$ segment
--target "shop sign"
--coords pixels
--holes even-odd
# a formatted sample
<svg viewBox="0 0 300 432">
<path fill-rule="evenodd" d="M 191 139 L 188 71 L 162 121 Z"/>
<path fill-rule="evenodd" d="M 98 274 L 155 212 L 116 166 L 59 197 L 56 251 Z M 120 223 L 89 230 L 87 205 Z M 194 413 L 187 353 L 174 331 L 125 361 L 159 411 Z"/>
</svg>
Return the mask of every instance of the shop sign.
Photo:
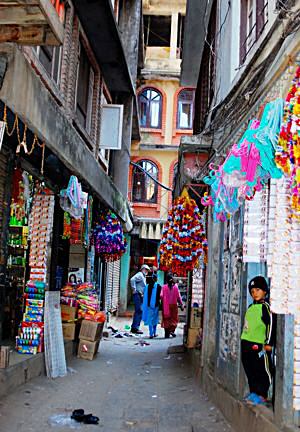
<svg viewBox="0 0 300 432">
<path fill-rule="evenodd" d="M 5 129 L 5 122 L 1 121 L 0 122 L 0 151 L 2 147 L 3 140 Z"/>
</svg>

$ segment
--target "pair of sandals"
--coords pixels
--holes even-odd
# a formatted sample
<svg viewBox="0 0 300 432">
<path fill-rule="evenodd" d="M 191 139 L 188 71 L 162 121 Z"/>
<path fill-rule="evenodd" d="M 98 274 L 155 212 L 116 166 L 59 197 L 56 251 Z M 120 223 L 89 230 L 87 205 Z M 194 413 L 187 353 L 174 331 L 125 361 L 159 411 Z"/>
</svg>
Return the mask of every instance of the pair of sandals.
<svg viewBox="0 0 300 432">
<path fill-rule="evenodd" d="M 83 409 L 76 409 L 78 410 L 74 410 L 71 416 L 71 418 L 78 422 L 86 424 L 93 424 L 97 425 L 99 422 L 99 418 L 91 414 L 85 414 Z"/>
</svg>

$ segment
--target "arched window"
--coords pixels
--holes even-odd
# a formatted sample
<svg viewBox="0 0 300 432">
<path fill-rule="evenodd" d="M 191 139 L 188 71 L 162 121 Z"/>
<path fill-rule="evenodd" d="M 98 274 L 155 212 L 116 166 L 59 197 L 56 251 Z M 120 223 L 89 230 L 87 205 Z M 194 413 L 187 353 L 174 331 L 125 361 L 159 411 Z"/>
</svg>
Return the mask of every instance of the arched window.
<svg viewBox="0 0 300 432">
<path fill-rule="evenodd" d="M 133 183 L 132 196 L 134 202 L 142 202 L 157 203 L 157 185 L 146 173 L 150 174 L 152 178 L 157 179 L 158 175 L 158 169 L 155 164 L 148 160 L 141 160 L 136 163 L 142 168 L 142 170 L 137 167 L 133 167 Z"/>
<path fill-rule="evenodd" d="M 194 109 L 194 90 L 184 89 L 178 94 L 177 119 L 177 129 L 192 129 L 193 125 Z"/>
<path fill-rule="evenodd" d="M 141 127 L 150 128 L 161 128 L 162 103 L 162 95 L 156 90 L 152 88 L 145 88 L 139 96 L 139 105 L 140 113 Z"/>
</svg>

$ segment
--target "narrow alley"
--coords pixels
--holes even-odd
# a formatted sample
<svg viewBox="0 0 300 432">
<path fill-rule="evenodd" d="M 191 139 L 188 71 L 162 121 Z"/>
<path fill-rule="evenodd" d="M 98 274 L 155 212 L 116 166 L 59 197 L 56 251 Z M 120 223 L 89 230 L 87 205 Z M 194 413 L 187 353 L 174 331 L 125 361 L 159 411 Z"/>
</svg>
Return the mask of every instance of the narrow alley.
<svg viewBox="0 0 300 432">
<path fill-rule="evenodd" d="M 182 339 L 180 334 L 174 339 L 166 341 L 162 336 L 162 329 L 156 340 L 145 339 L 150 345 L 142 346 L 139 342 L 142 338 L 135 337 L 119 339 L 111 337 L 102 340 L 97 358 L 91 362 L 73 358 L 67 377 L 49 381 L 44 375 L 23 386 L 19 390 L 0 401 L 0 413 L 1 431 L 10 432 L 67 431 L 77 427 L 83 431 L 100 429 L 111 432 L 129 431 L 144 432 L 228 432 L 232 430 L 226 423 L 221 414 L 194 383 L 194 378 L 186 354 L 167 354 L 168 346 L 179 344 Z M 59 426 L 54 422 L 60 418 L 70 416 L 73 409 L 84 408 L 86 412 L 90 412 L 100 417 L 99 426 L 76 424 Z M 182 329 L 178 329 L 178 333 L 182 333 Z"/>
</svg>

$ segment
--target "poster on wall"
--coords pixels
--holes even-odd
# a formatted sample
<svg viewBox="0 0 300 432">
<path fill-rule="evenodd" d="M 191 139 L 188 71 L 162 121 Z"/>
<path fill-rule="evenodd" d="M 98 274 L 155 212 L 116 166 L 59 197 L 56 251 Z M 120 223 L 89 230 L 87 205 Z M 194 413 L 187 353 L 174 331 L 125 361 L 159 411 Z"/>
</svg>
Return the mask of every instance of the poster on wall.
<svg viewBox="0 0 300 432">
<path fill-rule="evenodd" d="M 68 282 L 74 284 L 79 284 L 84 282 L 85 280 L 85 269 L 83 268 L 69 268 L 68 273 Z"/>
</svg>

